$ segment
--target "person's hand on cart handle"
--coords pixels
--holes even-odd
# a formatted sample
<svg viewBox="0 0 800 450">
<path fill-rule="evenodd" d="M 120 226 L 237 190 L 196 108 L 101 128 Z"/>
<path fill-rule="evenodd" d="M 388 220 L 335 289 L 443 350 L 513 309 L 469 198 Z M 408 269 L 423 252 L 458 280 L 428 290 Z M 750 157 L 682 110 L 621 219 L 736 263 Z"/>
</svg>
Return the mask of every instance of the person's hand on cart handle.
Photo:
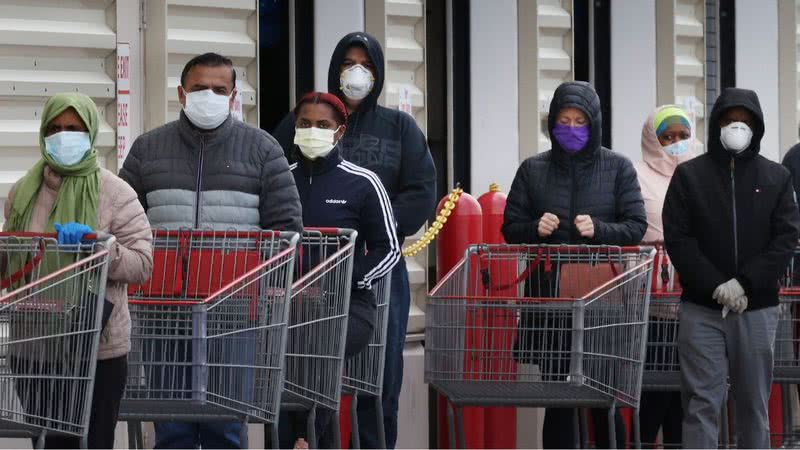
<svg viewBox="0 0 800 450">
<path fill-rule="evenodd" d="M 558 228 L 560 221 L 558 217 L 551 213 L 547 212 L 540 218 L 537 232 L 540 238 L 547 238 Z"/>
<path fill-rule="evenodd" d="M 84 236 L 93 232 L 93 231 L 89 226 L 75 222 L 64 224 L 55 223 L 54 225 L 58 238 L 58 243 L 62 245 L 74 245 L 79 244 Z"/>
<path fill-rule="evenodd" d="M 575 219 L 574 223 L 581 237 L 589 238 L 589 239 L 593 238 L 595 233 L 594 226 L 592 219 L 589 215 L 578 215 Z"/>
</svg>

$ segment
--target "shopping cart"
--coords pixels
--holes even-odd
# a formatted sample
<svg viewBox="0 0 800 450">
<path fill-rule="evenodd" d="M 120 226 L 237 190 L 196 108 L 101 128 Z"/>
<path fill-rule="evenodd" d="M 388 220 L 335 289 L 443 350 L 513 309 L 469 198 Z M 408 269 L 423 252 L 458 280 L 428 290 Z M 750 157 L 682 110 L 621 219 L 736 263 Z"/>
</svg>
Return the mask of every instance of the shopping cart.
<svg viewBox="0 0 800 450">
<path fill-rule="evenodd" d="M 662 242 L 656 242 L 652 244 L 656 250 L 652 275 L 646 354 L 642 380 L 642 392 L 680 392 L 680 369 L 677 352 L 678 318 L 681 295 L 681 289 L 677 274 L 665 250 Z M 640 414 L 633 414 L 633 434 L 635 447 L 640 449 Z M 649 442 L 644 445 L 656 446 L 656 442 Z"/>
<path fill-rule="evenodd" d="M 225 421 L 275 423 L 277 418 L 281 392 L 289 298 L 298 235 L 294 232 L 248 231 L 159 230 L 154 232 L 154 269 L 151 279 L 143 285 L 129 286 L 132 349 L 128 357 L 129 372 L 119 418 L 129 423 L 130 448 L 144 448 L 140 421 L 220 422 Z M 247 427 L 243 426 L 240 437 L 242 447 L 247 448 Z"/>
<path fill-rule="evenodd" d="M 776 335 L 774 362 L 773 381 L 781 385 L 782 398 L 783 428 L 779 433 L 772 431 L 773 445 L 778 445 L 790 448 L 800 444 L 800 431 L 796 430 L 793 421 L 793 416 L 797 412 L 796 391 L 796 385 L 800 383 L 800 246 L 795 253 L 780 281 L 779 302 L 779 320 Z"/>
<path fill-rule="evenodd" d="M 355 245 L 357 234 L 353 229 L 307 229 L 303 232 L 302 243 L 298 251 L 296 272 L 299 278 L 292 284 L 290 316 L 289 320 L 284 391 L 281 407 L 282 411 L 307 413 L 306 428 L 307 441 L 312 448 L 317 448 L 316 417 L 318 409 L 326 409 L 335 413 L 330 429 L 335 431 L 334 442 L 340 442 L 338 418 L 344 366 L 344 355 Z M 273 423 L 271 433 L 274 443 L 278 432 L 278 425 Z"/>
<path fill-rule="evenodd" d="M 100 332 L 103 328 L 105 296 L 110 247 L 114 241 L 113 237 L 86 236 L 86 241 L 76 245 L 58 245 L 55 237 L 28 233 L 0 233 L 0 287 L 3 291 L 0 297 L 0 437 L 36 438 L 36 448 L 44 448 L 46 436 L 54 435 L 80 437 L 82 446 L 86 448 Z"/>
<path fill-rule="evenodd" d="M 454 447 L 457 443 L 466 446 L 461 409 L 466 406 L 571 407 L 609 408 L 609 442 L 615 443 L 613 411 L 620 404 L 638 409 L 646 340 L 646 330 L 654 249 L 650 247 L 476 245 L 469 248 L 464 257 L 430 293 L 426 313 L 425 380 L 448 400 L 449 443 Z"/>
<path fill-rule="evenodd" d="M 383 382 L 389 307 L 391 288 L 391 275 L 386 275 L 373 285 L 377 302 L 377 320 L 373 335 L 367 348 L 347 361 L 345 365 L 345 373 L 343 383 L 343 392 L 353 398 L 350 407 L 351 440 L 352 448 L 359 449 L 360 445 L 358 418 L 357 414 L 359 397 L 371 397 L 375 404 L 377 430 L 380 448 L 386 448 L 382 400 Z"/>
</svg>

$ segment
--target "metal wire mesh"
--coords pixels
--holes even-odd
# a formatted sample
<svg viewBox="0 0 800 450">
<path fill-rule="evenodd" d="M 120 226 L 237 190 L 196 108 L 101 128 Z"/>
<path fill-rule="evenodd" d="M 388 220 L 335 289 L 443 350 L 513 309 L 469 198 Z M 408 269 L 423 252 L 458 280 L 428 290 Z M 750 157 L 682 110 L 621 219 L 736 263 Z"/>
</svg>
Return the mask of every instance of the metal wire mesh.
<svg viewBox="0 0 800 450">
<path fill-rule="evenodd" d="M 291 398 L 307 408 L 317 405 L 338 411 L 341 392 L 344 354 L 356 232 L 352 230 L 307 231 L 303 233 L 302 243 L 298 255 L 297 273 L 301 276 L 292 285 L 291 302 L 286 359 L 285 390 L 290 393 Z"/>
<path fill-rule="evenodd" d="M 638 408 L 645 349 L 645 332 L 654 252 L 652 248 L 630 248 L 583 246 L 522 246 L 482 245 L 470 247 L 466 256 L 430 294 L 426 312 L 426 380 L 456 403 L 532 406 L 580 405 L 593 406 L 616 401 Z M 519 364 L 536 366 L 536 370 L 520 370 Z"/>
<path fill-rule="evenodd" d="M 677 351 L 678 323 L 678 315 L 681 298 L 681 288 L 677 273 L 668 256 L 661 241 L 653 244 L 656 249 L 651 286 L 651 302 L 650 306 L 646 356 L 643 377 L 643 391 L 661 391 L 680 392 L 680 368 Z"/>
<path fill-rule="evenodd" d="M 288 313 L 289 287 L 292 281 L 297 235 L 293 233 L 262 232 L 156 231 L 154 235 L 155 275 L 147 284 L 130 288 L 130 300 L 132 349 L 129 355 L 129 371 L 121 412 L 122 417 L 142 420 L 232 413 L 256 421 L 271 422 L 276 421 L 280 395 Z"/>
<path fill-rule="evenodd" d="M 5 234 L 0 236 L 0 273 L 4 291 L 0 299 L 0 435 L 18 435 L 22 430 L 35 435 L 44 430 L 50 433 L 83 436 L 87 434 L 100 332 L 109 258 L 108 247 L 113 239 L 60 247 L 55 239 L 25 235 L 14 236 Z"/>
<path fill-rule="evenodd" d="M 377 303 L 377 319 L 375 329 L 368 345 L 363 351 L 349 359 L 345 363 L 345 373 L 343 381 L 343 389 L 346 394 L 361 393 L 373 396 L 381 396 L 382 392 L 387 331 L 388 327 L 388 317 L 391 286 L 391 276 L 387 275 L 373 284 Z"/>
</svg>

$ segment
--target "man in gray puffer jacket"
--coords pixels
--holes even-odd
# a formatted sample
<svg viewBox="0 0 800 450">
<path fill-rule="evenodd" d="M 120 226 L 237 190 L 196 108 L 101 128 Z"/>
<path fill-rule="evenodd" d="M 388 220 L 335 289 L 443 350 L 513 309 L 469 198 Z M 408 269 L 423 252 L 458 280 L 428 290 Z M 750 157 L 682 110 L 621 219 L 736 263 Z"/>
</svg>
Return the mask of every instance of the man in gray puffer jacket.
<svg viewBox="0 0 800 450">
<path fill-rule="evenodd" d="M 281 146 L 266 132 L 234 119 L 229 112 L 235 96 L 235 72 L 229 59 L 213 53 L 207 53 L 190 60 L 184 68 L 178 92 L 183 109 L 179 119 L 142 135 L 134 143 L 119 175 L 136 190 L 153 228 L 189 228 L 244 229 L 254 228 L 302 231 L 301 203 Z"/>
<path fill-rule="evenodd" d="M 179 119 L 142 135 L 135 141 L 119 175 L 133 187 L 154 229 L 209 228 L 220 230 L 237 229 L 265 229 L 302 232 L 302 217 L 300 200 L 288 163 L 280 146 L 268 133 L 233 118 L 230 113 L 235 95 L 235 72 L 230 59 L 213 53 L 208 53 L 191 59 L 184 67 L 178 92 L 183 109 Z M 240 448 L 241 423 L 181 423 L 156 423 L 156 448 Z"/>
</svg>

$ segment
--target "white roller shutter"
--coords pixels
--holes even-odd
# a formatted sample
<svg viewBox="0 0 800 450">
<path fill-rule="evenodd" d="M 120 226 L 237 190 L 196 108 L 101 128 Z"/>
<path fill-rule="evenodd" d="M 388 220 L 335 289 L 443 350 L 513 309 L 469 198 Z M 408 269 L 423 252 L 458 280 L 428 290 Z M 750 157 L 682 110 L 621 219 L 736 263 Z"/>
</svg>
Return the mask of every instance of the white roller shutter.
<svg viewBox="0 0 800 450">
<path fill-rule="evenodd" d="M 695 135 L 701 143 L 705 141 L 705 52 L 705 0 L 658 0 L 656 4 L 657 30 L 657 99 L 659 104 L 674 103 L 684 106 L 693 117 L 695 124 Z"/>
<path fill-rule="evenodd" d="M 66 91 L 80 92 L 92 97 L 98 106 L 101 117 L 99 134 L 96 145 L 101 154 L 101 160 L 104 165 L 115 146 L 116 95 L 115 91 L 116 5 L 115 0 L 0 0 L 0 159 L 0 202 L 4 202 L 10 188 L 39 158 L 38 133 L 42 108 L 47 98 L 53 94 Z"/>
<path fill-rule="evenodd" d="M 215 52 L 232 59 L 240 85 L 245 121 L 258 127 L 257 91 L 258 87 L 258 17 L 256 0 L 229 0 L 221 1 L 199 0 L 147 0 L 145 14 L 147 18 L 146 43 L 146 81 L 148 116 L 145 121 L 145 128 L 149 130 L 177 118 L 180 110 L 177 93 L 181 73 L 185 64 L 193 57 L 206 52 Z"/>
<path fill-rule="evenodd" d="M 573 33 L 572 0 L 537 0 L 535 3 L 521 0 L 518 2 L 520 51 L 519 57 L 520 125 L 520 160 L 550 148 L 547 125 L 550 101 L 556 88 L 562 83 L 573 79 Z"/>
</svg>

